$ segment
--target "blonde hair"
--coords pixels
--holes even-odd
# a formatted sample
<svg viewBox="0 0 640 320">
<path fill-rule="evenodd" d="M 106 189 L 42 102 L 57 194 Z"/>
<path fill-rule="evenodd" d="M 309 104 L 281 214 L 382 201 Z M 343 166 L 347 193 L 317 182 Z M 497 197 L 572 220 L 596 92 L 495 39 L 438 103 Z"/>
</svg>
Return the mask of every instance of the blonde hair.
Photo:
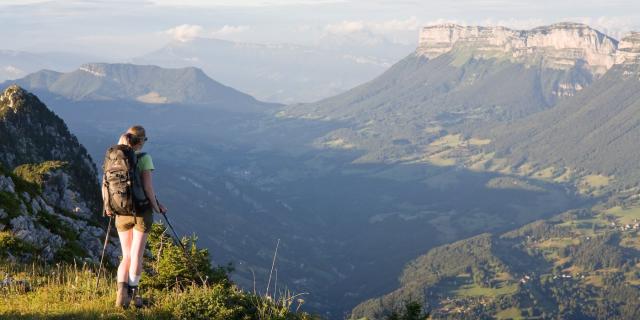
<svg viewBox="0 0 640 320">
<path fill-rule="evenodd" d="M 122 134 L 119 139 L 117 144 L 120 145 L 130 145 L 129 142 L 129 135 L 127 134 Z"/>
<path fill-rule="evenodd" d="M 146 137 L 146 132 L 144 128 L 140 125 L 136 125 L 131 127 L 127 130 L 127 133 L 129 133 L 137 137 L 142 139 Z"/>
<path fill-rule="evenodd" d="M 139 125 L 135 125 L 135 126 L 130 127 L 124 135 L 126 140 L 128 141 L 128 145 L 132 146 L 132 147 L 137 145 L 141 143 L 146 140 L 146 133 L 145 128 Z"/>
</svg>

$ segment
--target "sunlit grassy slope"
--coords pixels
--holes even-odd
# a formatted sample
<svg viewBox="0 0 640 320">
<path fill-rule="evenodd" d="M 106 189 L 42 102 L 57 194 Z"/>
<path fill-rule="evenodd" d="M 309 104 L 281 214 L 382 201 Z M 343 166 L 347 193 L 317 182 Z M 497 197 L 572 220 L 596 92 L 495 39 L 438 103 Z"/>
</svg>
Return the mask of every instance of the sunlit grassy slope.
<svg viewBox="0 0 640 320">
<path fill-rule="evenodd" d="M 0 295 L 3 302 L 0 306 L 0 319 L 228 319 L 313 319 L 306 314 L 296 311 L 304 301 L 299 297 L 286 293 L 270 297 L 247 293 L 230 284 L 214 284 L 202 286 L 191 285 L 162 290 L 152 290 L 143 292 L 147 305 L 141 309 L 130 308 L 125 310 L 114 307 L 116 287 L 113 273 L 101 278 L 96 288 L 96 273 L 88 266 L 68 265 L 60 264 L 46 267 L 34 265 L 28 266 L 13 266 L 5 264 L 0 266 L 0 273 L 6 280 L 9 276 L 12 280 L 0 285 Z"/>
</svg>

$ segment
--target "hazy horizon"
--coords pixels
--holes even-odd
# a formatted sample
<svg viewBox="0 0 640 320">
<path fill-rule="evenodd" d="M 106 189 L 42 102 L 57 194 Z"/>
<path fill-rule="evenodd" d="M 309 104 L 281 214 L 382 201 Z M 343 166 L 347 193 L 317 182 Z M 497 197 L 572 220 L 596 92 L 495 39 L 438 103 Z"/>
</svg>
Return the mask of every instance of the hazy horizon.
<svg viewBox="0 0 640 320">
<path fill-rule="evenodd" d="M 631 30 L 640 30 L 640 4 L 633 1 L 570 1 L 561 3 L 548 1 L 508 1 L 498 0 L 449 2 L 445 1 L 404 1 L 304 0 L 194 1 L 153 0 L 147 1 L 111 1 L 95 0 L 87 1 L 65 0 L 52 1 L 30 0 L 26 1 L 8 0 L 0 2 L 0 18 L 3 22 L 0 32 L 5 42 L 0 49 L 33 52 L 67 52 L 87 55 L 112 61 L 125 60 L 157 50 L 173 41 L 188 41 L 195 38 L 211 38 L 240 42 L 279 44 L 283 43 L 310 46 L 332 45 L 336 38 L 348 37 L 353 42 L 349 44 L 365 48 L 383 43 L 402 46 L 414 46 L 417 42 L 417 34 L 420 27 L 434 23 L 451 22 L 468 25 L 500 25 L 521 29 L 565 21 L 585 23 L 616 38 Z"/>
</svg>

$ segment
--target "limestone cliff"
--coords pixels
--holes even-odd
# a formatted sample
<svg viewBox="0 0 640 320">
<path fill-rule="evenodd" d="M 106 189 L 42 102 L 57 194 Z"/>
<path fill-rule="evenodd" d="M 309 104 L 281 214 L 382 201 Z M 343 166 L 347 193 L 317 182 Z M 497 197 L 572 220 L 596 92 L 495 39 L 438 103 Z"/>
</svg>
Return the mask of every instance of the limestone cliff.
<svg viewBox="0 0 640 320">
<path fill-rule="evenodd" d="M 477 58 L 502 58 L 534 65 L 542 64 L 547 67 L 558 69 L 565 69 L 582 65 L 594 74 L 599 75 L 604 73 L 614 64 L 618 41 L 586 25 L 574 23 L 559 23 L 548 26 L 540 27 L 529 30 L 514 30 L 502 27 L 463 26 L 452 24 L 444 24 L 425 27 L 420 33 L 419 44 L 416 54 L 429 58 L 434 58 L 445 53 L 454 52 L 465 52 Z"/>
<path fill-rule="evenodd" d="M 632 32 L 620 41 L 616 55 L 616 63 L 623 64 L 635 64 L 640 63 L 640 32 Z"/>
</svg>

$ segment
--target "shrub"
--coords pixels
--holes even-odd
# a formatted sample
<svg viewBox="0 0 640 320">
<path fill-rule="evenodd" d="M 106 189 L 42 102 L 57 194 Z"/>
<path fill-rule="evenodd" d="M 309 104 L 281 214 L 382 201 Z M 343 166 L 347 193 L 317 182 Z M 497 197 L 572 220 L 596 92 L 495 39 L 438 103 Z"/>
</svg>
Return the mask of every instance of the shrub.
<svg viewBox="0 0 640 320">
<path fill-rule="evenodd" d="M 5 210 L 9 217 L 9 218 L 18 217 L 20 210 L 20 201 L 17 196 L 13 193 L 2 191 L 0 191 L 0 208 Z"/>
<path fill-rule="evenodd" d="M 186 251 L 178 244 L 173 241 L 172 237 L 168 235 L 164 225 L 156 223 L 153 226 L 148 238 L 148 243 L 152 256 L 145 260 L 145 270 L 142 280 L 142 284 L 158 289 L 167 288 L 171 288 L 177 285 L 179 286 L 190 285 L 194 283 L 201 285 L 205 283 L 220 283 L 229 284 L 228 273 L 232 270 L 231 267 L 213 267 L 211 263 L 209 253 L 207 249 L 198 249 L 196 245 L 197 241 L 197 236 L 186 237 L 180 240 L 187 249 Z"/>
<path fill-rule="evenodd" d="M 245 319 L 253 319 L 248 315 L 246 295 L 232 287 L 220 284 L 209 287 L 201 288 L 193 287 L 181 293 L 180 297 L 171 308 L 174 316 L 178 319 L 203 319 L 222 320 Z"/>
<path fill-rule="evenodd" d="M 46 161 L 38 164 L 24 164 L 17 167 L 13 170 L 13 175 L 18 178 L 15 182 L 17 190 L 28 192 L 33 195 L 41 192 L 42 185 L 46 179 L 46 175 L 53 170 L 64 168 L 68 163 L 61 161 Z"/>
<path fill-rule="evenodd" d="M 29 254 L 33 254 L 37 251 L 32 245 L 22 240 L 15 237 L 11 232 L 7 231 L 0 231 L 0 258 L 6 258 L 10 254 L 14 256 L 21 256 Z"/>
<path fill-rule="evenodd" d="M 400 312 L 394 312 L 387 317 L 387 320 L 423 320 L 428 319 L 429 315 L 424 313 L 422 306 L 417 302 L 414 301 L 410 302 L 406 302 L 404 306 L 404 310 Z"/>
</svg>

